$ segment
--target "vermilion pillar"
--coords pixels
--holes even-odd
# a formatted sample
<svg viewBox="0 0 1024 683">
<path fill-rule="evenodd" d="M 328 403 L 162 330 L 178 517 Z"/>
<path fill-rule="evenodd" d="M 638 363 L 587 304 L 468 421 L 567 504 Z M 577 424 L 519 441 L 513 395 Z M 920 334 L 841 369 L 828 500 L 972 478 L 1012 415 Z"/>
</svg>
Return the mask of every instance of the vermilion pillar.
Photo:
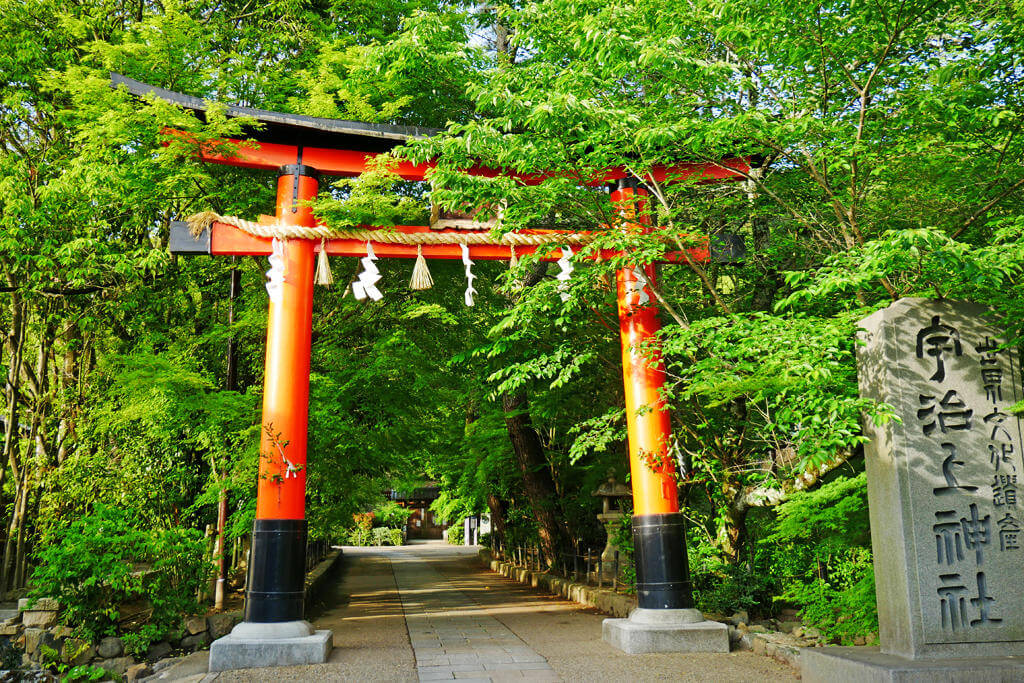
<svg viewBox="0 0 1024 683">
<path fill-rule="evenodd" d="M 259 475 L 256 510 L 245 607 L 245 622 L 286 622 L 302 620 L 306 540 L 305 500 L 309 382 L 313 294 L 315 263 L 315 240 L 282 240 L 283 281 L 270 297 L 266 351 Z M 318 185 L 315 171 L 306 165 L 283 166 L 278 182 L 276 215 L 279 223 L 314 226 L 313 211 L 302 203 L 316 196 Z"/>
<path fill-rule="evenodd" d="M 621 269 L 617 274 L 618 308 L 621 338 L 630 467 L 634 506 L 633 529 L 637 578 L 638 607 L 650 609 L 684 609 L 693 607 L 692 588 L 689 578 L 682 516 L 679 510 L 674 464 L 669 453 L 670 419 L 662 395 L 665 379 L 664 365 L 657 348 L 657 336 L 660 326 L 654 295 L 644 281 L 654 283 L 654 266 Z M 648 222 L 642 198 L 647 192 L 633 184 L 621 182 L 610 198 L 621 207 L 626 230 L 643 230 Z"/>
</svg>

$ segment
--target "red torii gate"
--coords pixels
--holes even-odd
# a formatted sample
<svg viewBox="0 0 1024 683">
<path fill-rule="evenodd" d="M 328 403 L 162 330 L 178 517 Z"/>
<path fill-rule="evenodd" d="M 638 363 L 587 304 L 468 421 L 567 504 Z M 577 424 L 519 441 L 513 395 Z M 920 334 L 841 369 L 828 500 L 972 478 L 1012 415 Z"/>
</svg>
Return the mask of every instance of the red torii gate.
<svg viewBox="0 0 1024 683">
<path fill-rule="evenodd" d="M 283 242 L 284 282 L 269 304 L 258 492 L 243 623 L 211 647 L 210 670 L 324 661 L 331 646 L 330 631 L 316 632 L 302 619 L 306 539 L 305 503 L 309 386 L 314 270 L 321 247 L 331 256 L 366 256 L 367 237 L 340 238 L 288 239 Z M 633 521 L 639 607 L 656 615 L 646 623 L 691 623 L 703 619 L 694 608 L 672 460 L 668 452 L 670 420 L 661 395 L 665 379 L 661 359 L 650 360 L 639 350 L 652 341 L 660 328 L 654 296 L 634 269 L 621 269 L 616 275 L 634 514 Z M 228 116 L 250 116 L 264 125 L 251 136 L 259 145 L 232 139 L 238 150 L 231 157 L 200 148 L 198 156 L 208 162 L 278 172 L 275 218 L 260 221 L 283 226 L 314 227 L 319 224 L 306 202 L 317 196 L 319 175 L 356 176 L 367 170 L 369 160 L 411 139 L 440 131 L 305 117 L 240 107 L 227 107 Z M 272 238 L 253 234 L 233 224 L 216 220 L 198 236 L 183 222 L 172 223 L 170 252 L 185 255 L 271 255 Z M 407 236 L 411 243 L 372 243 L 377 257 L 416 258 L 421 247 L 424 258 L 455 259 L 463 257 L 460 243 L 415 244 L 417 234 L 464 236 L 467 230 L 434 230 L 427 226 L 398 226 L 393 232 Z M 647 192 L 621 168 L 612 168 L 590 184 L 615 183 L 610 199 L 624 206 L 624 214 L 646 225 L 642 202 Z M 697 176 L 702 182 L 735 179 L 748 167 L 742 158 L 718 164 L 684 164 L 652 171 L 655 180 Z M 204 101 L 113 74 L 111 83 L 139 96 L 152 95 L 205 115 Z M 508 243 L 468 244 L 469 257 L 476 260 L 508 260 L 515 253 Z M 432 165 L 400 162 L 395 172 L 406 180 L 424 180 Z M 539 245 L 520 245 L 513 250 L 520 255 L 540 251 L 543 260 L 557 260 L 562 254 Z M 533 229 L 519 234 L 556 238 L 580 233 Z M 690 250 L 688 257 L 701 262 L 711 259 L 711 245 Z M 609 630 L 606 622 L 605 639 L 628 651 L 639 651 Z M 729 648 L 724 625 L 713 649 Z M 471 172 L 492 177 L 501 172 L 481 167 Z M 523 183 L 541 183 L 542 176 L 518 176 Z M 644 267 L 644 278 L 654 281 L 654 267 Z M 666 255 L 665 261 L 684 260 L 679 253 Z M 648 303 L 641 303 L 640 292 L 646 290 Z M 735 257 L 735 243 L 724 250 Z M 684 649 L 709 649 L 707 644 Z"/>
</svg>

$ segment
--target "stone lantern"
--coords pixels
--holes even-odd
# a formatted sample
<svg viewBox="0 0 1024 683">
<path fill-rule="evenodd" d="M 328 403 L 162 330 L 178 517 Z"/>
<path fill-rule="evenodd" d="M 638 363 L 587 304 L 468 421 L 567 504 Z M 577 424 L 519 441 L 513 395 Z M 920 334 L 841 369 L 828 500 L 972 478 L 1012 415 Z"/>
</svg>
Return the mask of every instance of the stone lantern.
<svg viewBox="0 0 1024 683">
<path fill-rule="evenodd" d="M 615 573 L 614 560 L 618 548 L 614 541 L 616 527 L 624 514 L 618 503 L 618 499 L 632 496 L 631 488 L 616 481 L 613 471 L 609 471 L 608 480 L 590 495 L 602 498 L 602 512 L 596 516 L 605 528 L 607 537 L 607 544 L 601 555 L 602 576 L 609 581 Z"/>
</svg>

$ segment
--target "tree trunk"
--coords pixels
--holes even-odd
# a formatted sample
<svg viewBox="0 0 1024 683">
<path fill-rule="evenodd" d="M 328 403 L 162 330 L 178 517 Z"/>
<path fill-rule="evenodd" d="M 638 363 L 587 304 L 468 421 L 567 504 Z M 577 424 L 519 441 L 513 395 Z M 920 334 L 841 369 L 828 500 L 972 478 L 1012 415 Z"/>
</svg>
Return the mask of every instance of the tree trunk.
<svg viewBox="0 0 1024 683">
<path fill-rule="evenodd" d="M 66 459 L 74 434 L 74 411 L 78 401 L 73 401 L 72 397 L 76 394 L 74 390 L 77 384 L 77 369 L 80 347 L 82 340 L 81 333 L 77 325 L 73 325 L 67 334 L 66 347 L 63 363 L 60 369 L 60 386 L 67 399 L 61 409 L 61 416 L 58 427 L 56 448 L 56 462 L 59 467 Z"/>
<path fill-rule="evenodd" d="M 742 500 L 734 500 L 727 508 L 719 524 L 717 532 L 717 538 L 720 549 L 730 562 L 734 564 L 739 562 L 743 555 L 747 540 L 747 534 L 746 519 L 749 508 Z"/>
<path fill-rule="evenodd" d="M 493 540 L 497 540 L 503 547 L 507 541 L 506 527 L 506 518 L 505 504 L 497 495 L 488 493 L 486 499 L 490 515 L 491 524 L 492 546 L 494 545 Z"/>
<path fill-rule="evenodd" d="M 505 412 L 505 419 L 517 466 L 523 479 L 524 489 L 537 522 L 543 555 L 549 566 L 556 562 L 560 549 L 569 547 L 567 531 L 560 518 L 557 493 L 540 438 L 533 427 L 528 411 L 528 403 L 524 392 L 502 395 L 502 405 Z"/>
<path fill-rule="evenodd" d="M 225 551 L 225 532 L 228 513 L 228 494 L 223 485 L 227 478 L 227 472 L 221 472 L 220 477 L 222 487 L 218 494 L 218 513 L 214 554 L 217 564 L 217 571 L 214 595 L 214 609 L 223 609 L 228 568 L 227 555 Z M 229 391 L 237 391 L 237 355 L 236 340 L 233 334 L 229 338 L 227 348 L 225 389 Z M 235 323 L 235 302 L 240 292 L 241 274 L 235 265 L 236 257 L 232 257 L 232 267 L 230 271 L 230 279 L 228 313 L 228 323 L 229 327 Z"/>
<path fill-rule="evenodd" d="M 8 463 L 12 469 L 12 477 L 18 478 L 17 450 L 19 427 L 20 379 L 23 348 L 25 339 L 24 305 L 18 293 L 13 291 L 11 309 L 11 332 L 7 340 L 10 358 L 5 391 L 7 410 L 2 457 L 0 461 L 0 486 L 2 486 L 6 472 L 3 462 Z"/>
<path fill-rule="evenodd" d="M 5 593 L 13 588 L 11 581 L 14 575 L 15 557 L 17 538 L 21 529 L 25 506 L 24 504 L 27 486 L 26 476 L 28 467 L 24 467 L 21 472 L 22 476 L 16 480 L 13 511 L 4 548 L 2 568 L 0 568 L 0 591 Z"/>
</svg>

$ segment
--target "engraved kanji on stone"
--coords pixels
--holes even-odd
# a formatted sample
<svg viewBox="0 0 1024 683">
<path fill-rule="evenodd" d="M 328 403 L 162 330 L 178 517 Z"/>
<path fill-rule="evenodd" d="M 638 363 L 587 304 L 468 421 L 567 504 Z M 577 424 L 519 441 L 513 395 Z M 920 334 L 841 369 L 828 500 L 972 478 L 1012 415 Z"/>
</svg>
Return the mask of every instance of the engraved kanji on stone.
<svg viewBox="0 0 1024 683">
<path fill-rule="evenodd" d="M 962 561 L 965 557 L 964 552 L 963 527 L 959 520 L 957 520 L 955 509 L 935 512 L 936 522 L 933 526 L 933 533 L 935 534 L 937 555 L 937 563 L 941 565 L 951 565 L 958 561 Z"/>
<path fill-rule="evenodd" d="M 975 627 L 984 624 L 993 624 L 1000 623 L 1003 619 L 990 616 L 989 611 L 990 605 L 996 601 L 990 596 L 986 595 L 987 591 L 986 580 L 984 572 L 979 571 L 976 575 L 976 579 L 978 592 L 978 596 L 970 599 L 971 605 L 978 609 L 979 617 L 970 621 L 970 626 Z"/>
<path fill-rule="evenodd" d="M 975 347 L 976 351 L 984 356 L 980 360 L 981 365 L 994 365 L 999 362 L 995 355 L 1002 352 L 997 343 L 989 337 L 987 335 L 982 344 Z"/>
<path fill-rule="evenodd" d="M 962 526 L 964 543 L 969 550 L 974 550 L 976 555 L 976 561 L 979 566 L 983 564 L 983 548 L 991 542 L 991 516 L 986 514 L 983 518 L 979 518 L 977 503 L 972 503 L 969 508 L 970 512 L 970 518 L 961 517 L 960 522 Z"/>
<path fill-rule="evenodd" d="M 1012 435 L 1003 425 L 1010 417 L 1009 415 L 1000 411 L 997 408 L 983 418 L 983 423 L 991 427 L 990 440 L 998 440 L 1012 442 Z M 996 435 L 1001 435 L 998 439 Z"/>
<path fill-rule="evenodd" d="M 917 418 L 923 422 L 922 429 L 924 435 L 929 436 L 938 428 L 943 434 L 953 431 L 970 430 L 973 412 L 959 396 L 955 390 L 950 390 L 936 403 L 936 396 L 919 394 L 919 403 L 922 407 L 917 411 Z"/>
<path fill-rule="evenodd" d="M 1008 511 L 1005 516 L 997 521 L 997 525 L 999 529 L 1000 547 L 1001 551 L 1020 549 L 1019 538 L 1022 529 L 1020 521 L 1016 520 Z"/>
<path fill-rule="evenodd" d="M 993 465 L 994 471 L 999 472 L 1002 465 L 1007 465 L 1011 471 L 1016 471 L 1012 457 L 1014 452 L 1014 448 L 1013 444 L 1007 443 L 988 444 L 988 448 L 990 456 L 990 463 Z"/>
<path fill-rule="evenodd" d="M 1016 496 L 1017 490 L 1017 475 L 1001 474 L 996 474 L 993 479 L 993 504 L 996 506 L 1016 506 L 1017 500 Z"/>
<path fill-rule="evenodd" d="M 944 495 L 954 493 L 958 490 L 968 492 L 973 492 L 978 490 L 977 486 L 959 484 L 954 471 L 964 467 L 964 462 L 958 459 L 958 454 L 955 445 L 951 443 L 941 443 L 942 448 L 946 450 L 948 454 L 942 464 L 942 472 L 946 482 L 946 486 L 942 487 L 937 487 L 933 489 L 933 495 Z"/>
<path fill-rule="evenodd" d="M 968 625 L 966 588 L 963 584 L 960 574 L 943 574 L 939 576 L 941 584 L 937 590 L 940 601 L 941 624 L 943 629 L 955 631 L 959 629 L 966 629 Z"/>
<path fill-rule="evenodd" d="M 984 368 L 981 373 L 984 388 L 986 392 L 986 398 L 990 401 L 994 403 L 1002 401 L 1001 385 L 1002 381 L 1002 370 L 998 368 Z"/>
<path fill-rule="evenodd" d="M 936 372 L 929 378 L 933 381 L 943 381 L 945 377 L 945 371 L 944 358 L 949 354 L 954 357 L 962 355 L 962 350 L 959 333 L 956 329 L 940 322 L 940 315 L 932 316 L 931 325 L 919 331 L 916 342 L 916 357 L 922 359 L 928 356 L 935 359 L 936 365 Z"/>
</svg>

